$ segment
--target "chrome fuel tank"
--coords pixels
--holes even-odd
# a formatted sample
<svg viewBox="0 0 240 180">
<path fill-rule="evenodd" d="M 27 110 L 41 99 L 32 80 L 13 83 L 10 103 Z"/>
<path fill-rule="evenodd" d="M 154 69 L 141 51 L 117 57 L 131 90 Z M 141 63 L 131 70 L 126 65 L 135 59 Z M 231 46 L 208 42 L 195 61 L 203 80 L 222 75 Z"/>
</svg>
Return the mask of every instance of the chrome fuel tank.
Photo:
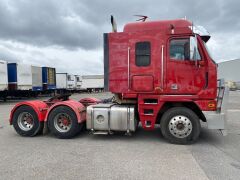
<svg viewBox="0 0 240 180">
<path fill-rule="evenodd" d="M 110 131 L 135 131 L 136 129 L 137 123 L 135 117 L 135 111 L 134 106 L 128 105 L 105 104 L 104 104 L 99 104 L 95 105 L 92 105 L 87 107 L 87 129 L 95 130 Z"/>
</svg>

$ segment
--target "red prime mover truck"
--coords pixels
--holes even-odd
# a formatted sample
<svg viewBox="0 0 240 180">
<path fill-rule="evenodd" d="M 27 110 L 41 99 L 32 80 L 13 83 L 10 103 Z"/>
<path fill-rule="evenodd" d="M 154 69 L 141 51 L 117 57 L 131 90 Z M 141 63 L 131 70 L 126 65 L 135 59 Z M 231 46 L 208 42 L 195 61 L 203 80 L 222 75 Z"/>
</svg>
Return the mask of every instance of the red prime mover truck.
<svg viewBox="0 0 240 180">
<path fill-rule="evenodd" d="M 66 96 L 61 96 L 45 101 L 38 100 L 22 102 L 16 105 L 11 112 L 10 122 L 14 127 L 18 134 L 25 136 L 34 136 L 42 132 L 44 125 L 47 126 L 51 133 L 60 138 L 70 138 L 82 131 L 84 126 L 94 134 L 111 134 L 117 131 L 127 132 L 125 134 L 132 134 L 139 126 L 139 121 L 144 130 L 153 130 L 156 124 L 160 124 L 160 128 L 163 136 L 172 143 L 183 144 L 192 143 L 198 139 L 201 129 L 200 121 L 207 123 L 209 129 L 218 129 L 225 134 L 226 122 L 226 99 L 228 92 L 222 80 L 217 81 L 217 65 L 213 60 L 208 52 L 206 44 L 210 37 L 209 33 L 201 26 L 195 26 L 187 20 L 181 19 L 177 20 L 155 21 L 129 23 L 125 25 L 123 32 L 104 33 L 104 81 L 105 91 L 110 91 L 115 96 L 110 100 L 101 100 L 93 98 L 85 98 L 78 101 L 71 100 Z"/>
</svg>

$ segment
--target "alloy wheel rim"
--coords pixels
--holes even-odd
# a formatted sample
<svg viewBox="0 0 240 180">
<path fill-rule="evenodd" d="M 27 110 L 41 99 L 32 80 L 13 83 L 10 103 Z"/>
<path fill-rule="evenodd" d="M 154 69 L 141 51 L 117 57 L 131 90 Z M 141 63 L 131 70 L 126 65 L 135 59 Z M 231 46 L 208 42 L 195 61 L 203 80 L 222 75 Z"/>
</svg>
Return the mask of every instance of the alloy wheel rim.
<svg viewBox="0 0 240 180">
<path fill-rule="evenodd" d="M 23 112 L 19 114 L 17 121 L 19 128 L 24 131 L 29 131 L 33 128 L 34 124 L 33 118 L 32 114 L 31 114 L 28 112 Z"/>
<path fill-rule="evenodd" d="M 169 122 L 168 127 L 170 132 L 174 137 L 181 138 L 185 138 L 191 134 L 193 127 L 192 128 L 192 123 L 188 117 L 181 115 L 176 115 L 178 116 L 174 116 Z"/>
<path fill-rule="evenodd" d="M 72 120 L 70 116 L 68 114 L 64 113 L 60 113 L 56 115 L 54 119 L 54 125 L 55 129 L 56 129 L 60 132 L 65 133 L 69 131 L 71 129 L 72 125 Z"/>
</svg>

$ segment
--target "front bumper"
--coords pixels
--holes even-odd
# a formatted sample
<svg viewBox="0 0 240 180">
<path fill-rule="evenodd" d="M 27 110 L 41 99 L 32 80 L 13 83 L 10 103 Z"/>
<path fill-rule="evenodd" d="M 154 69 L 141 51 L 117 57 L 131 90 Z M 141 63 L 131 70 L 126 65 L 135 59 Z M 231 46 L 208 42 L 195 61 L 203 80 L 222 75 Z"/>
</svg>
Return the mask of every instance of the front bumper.
<svg viewBox="0 0 240 180">
<path fill-rule="evenodd" d="M 209 129 L 226 129 L 227 122 L 226 121 L 226 114 L 224 113 L 218 113 L 215 111 L 203 111 L 204 116 L 205 116 L 208 128 Z"/>
<path fill-rule="evenodd" d="M 229 89 L 228 87 L 224 87 L 224 94 L 222 98 L 222 99 L 218 97 L 218 102 L 219 104 L 220 101 L 220 106 L 218 103 L 218 106 L 221 107 L 217 110 L 219 111 L 203 111 L 204 116 L 205 116 L 208 128 L 209 129 L 216 129 L 220 130 L 223 135 L 227 135 L 227 115 L 228 103 L 229 93 Z M 220 100 L 222 101 L 221 103 Z"/>
</svg>

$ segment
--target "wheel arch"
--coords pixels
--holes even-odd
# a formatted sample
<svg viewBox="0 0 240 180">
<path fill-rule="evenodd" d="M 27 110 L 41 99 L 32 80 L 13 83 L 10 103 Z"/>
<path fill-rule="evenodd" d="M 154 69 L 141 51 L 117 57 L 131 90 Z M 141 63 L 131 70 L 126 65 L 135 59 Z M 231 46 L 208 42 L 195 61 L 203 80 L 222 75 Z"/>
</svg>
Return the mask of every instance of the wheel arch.
<svg viewBox="0 0 240 180">
<path fill-rule="evenodd" d="M 86 110 L 85 106 L 81 103 L 77 101 L 71 100 L 66 100 L 68 101 L 64 101 L 56 103 L 49 108 L 45 117 L 45 122 L 48 121 L 48 117 L 49 115 L 52 111 L 54 109 L 60 106 L 64 106 L 68 107 L 73 110 L 76 115 L 78 122 L 78 123 L 82 123 L 82 122 L 86 121 Z"/>
<path fill-rule="evenodd" d="M 169 109 L 175 107 L 185 107 L 193 111 L 199 118 L 200 119 L 204 122 L 206 122 L 206 119 L 198 105 L 192 101 L 185 101 L 183 102 L 165 102 L 162 106 L 158 113 L 156 122 L 160 124 L 162 116 L 163 116 L 164 112 L 165 112 Z"/>
<path fill-rule="evenodd" d="M 45 102 L 37 100 L 33 101 L 27 101 L 16 104 L 12 110 L 11 111 L 9 121 L 11 126 L 12 124 L 13 116 L 16 111 L 19 107 L 26 106 L 28 106 L 32 108 L 36 113 L 39 121 L 42 122 L 44 121 L 48 107 L 48 106 Z"/>
</svg>

